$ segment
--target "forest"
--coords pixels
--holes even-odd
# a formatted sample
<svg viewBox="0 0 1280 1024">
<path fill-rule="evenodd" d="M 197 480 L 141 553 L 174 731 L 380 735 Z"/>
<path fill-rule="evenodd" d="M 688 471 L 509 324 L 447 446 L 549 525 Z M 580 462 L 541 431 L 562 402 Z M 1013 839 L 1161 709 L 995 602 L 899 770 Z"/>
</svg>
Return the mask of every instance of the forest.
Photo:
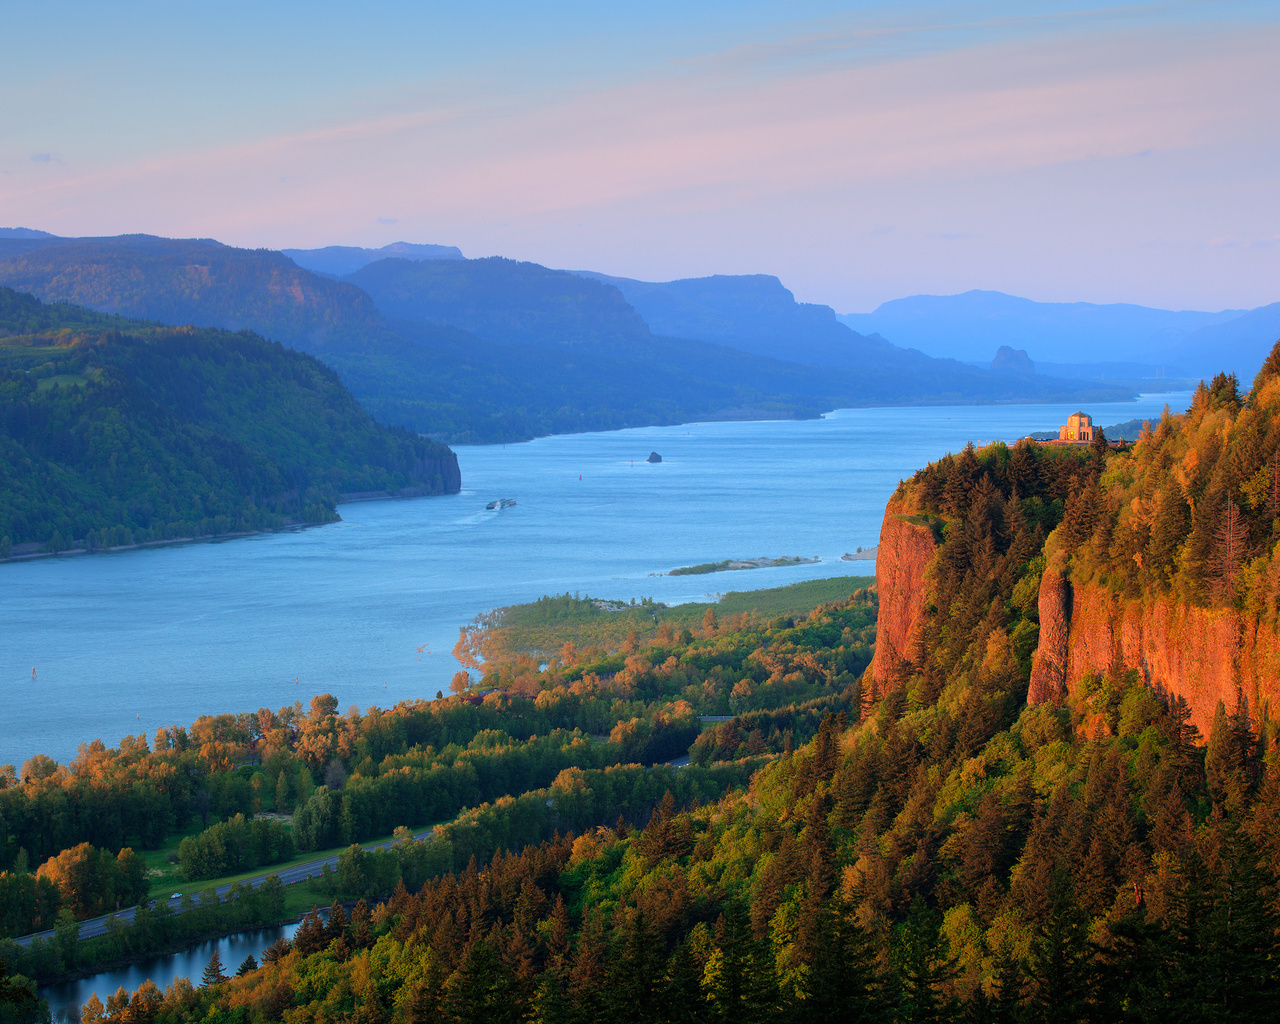
<svg viewBox="0 0 1280 1024">
<path fill-rule="evenodd" d="M 971 446 L 920 471 L 894 497 L 935 540 L 917 646 L 880 677 L 868 669 L 886 596 L 864 590 L 798 613 L 706 612 L 679 630 L 651 608 L 612 612 L 565 594 L 493 619 L 484 629 L 521 628 L 538 648 L 471 635 L 479 680 L 460 672 L 456 696 L 427 705 L 336 716 L 336 701 L 222 723 L 214 740 L 210 721 L 131 747 L 131 763 L 207 765 L 204 790 L 224 815 L 275 786 L 294 807 L 294 840 L 323 819 L 338 843 L 359 839 L 379 807 L 443 790 L 463 810 L 421 842 L 404 835 L 386 854 L 348 850 L 324 893 L 345 903 L 242 971 L 117 995 L 87 1019 L 254 1021 L 700 1021 L 810 1020 L 1039 1022 L 1270 1020 L 1280 978 L 1280 752 L 1268 702 L 1238 689 L 1198 730 L 1186 695 L 1149 684 L 1135 668 L 1086 673 L 1050 699 L 1027 700 L 1042 627 L 1038 594 L 1050 566 L 1140 603 L 1170 598 L 1266 626 L 1275 614 L 1275 495 L 1280 492 L 1280 345 L 1247 393 L 1228 375 L 1200 387 L 1188 412 L 1151 425 L 1133 447 Z M 65 821 L 57 839 L 33 829 L 5 849 L 11 873 L 87 836 Z M 612 648 L 607 631 L 580 648 L 577 631 L 625 613 L 650 620 Z M 33 782 L 12 780 L 6 823 L 41 821 L 23 802 L 42 797 Z M 85 773 L 31 766 L 69 795 Z M 672 759 L 684 743 L 690 767 L 644 766 Z M 126 754 L 83 751 L 107 769 Z M 440 784 L 414 789 L 424 772 L 439 772 Z M 197 814 L 190 792 L 172 813 Z M 243 764 L 253 742 L 264 754 L 258 765 Z M 448 774 L 475 757 L 474 776 Z"/>
<path fill-rule="evenodd" d="M 436 494 L 459 489 L 456 458 L 447 448 L 406 431 L 379 426 L 355 401 L 334 372 L 314 359 L 247 333 L 161 326 L 40 301 L 9 289 L 0 289 L 0 558 L 18 552 L 105 548 L 187 537 L 226 534 L 336 519 L 335 505 L 346 493 L 373 492 Z"/>
</svg>

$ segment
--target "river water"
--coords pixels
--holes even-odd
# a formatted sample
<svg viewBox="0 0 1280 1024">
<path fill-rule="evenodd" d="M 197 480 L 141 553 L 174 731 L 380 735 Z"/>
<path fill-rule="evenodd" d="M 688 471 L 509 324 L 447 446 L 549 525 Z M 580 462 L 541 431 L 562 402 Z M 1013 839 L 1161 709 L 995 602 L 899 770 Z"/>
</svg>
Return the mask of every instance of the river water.
<svg viewBox="0 0 1280 1024">
<path fill-rule="evenodd" d="M 649 596 L 670 603 L 830 576 L 868 574 L 872 563 L 840 561 L 840 554 L 876 543 L 886 501 L 901 478 L 970 440 L 980 443 L 1058 427 L 1073 407 L 1041 405 L 841 410 L 815 421 L 709 423 L 550 437 L 520 444 L 458 448 L 464 491 L 453 496 L 343 504 L 340 523 L 292 532 L 111 554 L 57 557 L 0 566 L 0 676 L 5 712 L 0 725 L 0 763 L 19 765 L 37 751 L 64 761 L 94 737 L 114 746 L 121 737 L 191 720 L 200 714 L 275 708 L 327 692 L 361 708 L 444 691 L 458 666 L 449 653 L 461 626 L 489 608 L 567 591 L 620 600 Z M 733 557 L 820 556 L 821 563 L 699 576 L 656 576 L 674 567 Z M 1188 394 L 1159 395 L 1088 409 L 1100 425 L 1186 408 Z M 515 497 L 516 507 L 486 512 L 486 501 Z M 650 450 L 662 454 L 661 464 L 646 463 Z"/>
<path fill-rule="evenodd" d="M 300 925 L 296 922 L 288 925 L 243 932 L 216 940 L 204 942 L 178 953 L 152 957 L 118 970 L 108 971 L 85 979 L 40 987 L 39 994 L 48 1001 L 55 1022 L 79 1021 L 82 1005 L 95 993 L 105 1006 L 108 997 L 122 987 L 129 992 L 135 991 L 148 977 L 162 992 L 176 977 L 186 977 L 198 986 L 202 973 L 217 948 L 225 975 L 232 975 L 248 955 L 259 959 L 262 952 L 281 937 L 290 938 Z"/>
</svg>

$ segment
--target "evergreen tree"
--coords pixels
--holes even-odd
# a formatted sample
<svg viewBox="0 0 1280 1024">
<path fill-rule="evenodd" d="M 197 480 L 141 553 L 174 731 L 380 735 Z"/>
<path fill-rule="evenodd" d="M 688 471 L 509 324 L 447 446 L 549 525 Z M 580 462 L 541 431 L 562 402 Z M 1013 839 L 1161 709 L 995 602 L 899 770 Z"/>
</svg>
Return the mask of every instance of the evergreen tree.
<svg viewBox="0 0 1280 1024">
<path fill-rule="evenodd" d="M 304 955 L 310 955 L 321 951 L 327 946 L 329 941 L 324 924 L 317 910 L 313 908 L 311 912 L 306 915 L 293 935 L 292 946 Z"/>
<path fill-rule="evenodd" d="M 229 980 L 223 972 L 223 967 L 218 949 L 215 947 L 214 951 L 203 972 L 201 980 L 203 986 L 207 987 L 225 982 Z"/>
<path fill-rule="evenodd" d="M 950 1020 L 957 1007 L 942 993 L 942 986 L 955 976 L 955 964 L 939 935 L 939 921 L 918 895 L 912 902 L 906 921 L 896 929 L 891 954 L 895 982 L 900 1002 L 899 1020 L 920 1024 Z"/>
<path fill-rule="evenodd" d="M 509 972 L 488 939 L 483 938 L 469 945 L 458 968 L 445 982 L 440 1007 L 440 1019 L 454 1024 L 505 1024 L 519 1019 L 521 1008 L 512 997 L 514 986 Z"/>
<path fill-rule="evenodd" d="M 1048 916 L 1037 930 L 1032 946 L 1028 972 L 1031 994 L 1029 1006 L 1035 1020 L 1053 1024 L 1076 1024 L 1089 1020 L 1095 982 L 1095 954 L 1088 938 L 1088 918 L 1076 904 L 1065 877 L 1059 876 L 1054 882 Z"/>
<path fill-rule="evenodd" d="M 726 911 L 716 922 L 714 947 L 704 970 L 702 984 L 705 999 L 710 1008 L 712 1020 L 733 1024 L 755 1024 L 769 1020 L 774 1012 L 776 1000 L 776 983 L 772 957 L 755 940 L 741 915 L 734 911 Z"/>
</svg>

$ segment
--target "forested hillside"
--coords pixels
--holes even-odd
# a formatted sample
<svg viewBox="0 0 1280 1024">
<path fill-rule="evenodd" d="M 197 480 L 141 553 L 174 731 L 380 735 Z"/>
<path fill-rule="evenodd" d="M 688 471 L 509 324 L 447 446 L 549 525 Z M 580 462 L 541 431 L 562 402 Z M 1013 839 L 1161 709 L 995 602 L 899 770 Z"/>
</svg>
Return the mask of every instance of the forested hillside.
<svg viewBox="0 0 1280 1024">
<path fill-rule="evenodd" d="M 334 372 L 313 359 L 247 333 L 169 327 L 105 315 L 62 304 L 48 305 L 10 289 L 0 291 L 0 556 L 8 556 L 16 544 L 56 551 L 76 547 L 107 547 L 184 537 L 223 534 L 335 518 L 334 505 L 346 492 L 437 493 L 459 489 L 456 459 L 448 449 L 405 431 L 380 427 L 355 401 Z"/>
</svg>

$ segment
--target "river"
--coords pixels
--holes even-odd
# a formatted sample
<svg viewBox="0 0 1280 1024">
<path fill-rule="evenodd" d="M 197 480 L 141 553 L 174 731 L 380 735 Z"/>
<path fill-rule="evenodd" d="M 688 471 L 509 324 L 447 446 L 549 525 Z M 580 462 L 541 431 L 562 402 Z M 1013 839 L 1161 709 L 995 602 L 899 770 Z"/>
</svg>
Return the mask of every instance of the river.
<svg viewBox="0 0 1280 1024">
<path fill-rule="evenodd" d="M 286 925 L 248 931 L 201 943 L 177 953 L 148 958 L 121 969 L 103 972 L 85 979 L 40 987 L 38 995 L 48 1000 L 54 1022 L 79 1021 L 82 1005 L 95 993 L 105 1006 L 108 997 L 122 987 L 129 992 L 135 991 L 148 977 L 162 992 L 176 977 L 186 977 L 199 986 L 201 976 L 216 947 L 226 975 L 232 975 L 248 955 L 260 959 L 261 953 L 281 937 L 290 938 L 299 926 L 297 922 Z"/>
<path fill-rule="evenodd" d="M 0 763 L 18 765 L 38 751 L 66 761 L 83 741 L 100 738 L 107 743 L 204 714 L 275 708 L 330 691 L 346 706 L 387 706 L 403 698 L 435 696 L 459 667 L 449 653 L 461 626 L 488 608 L 567 591 L 619 599 L 650 597 L 670 603 L 842 574 L 868 574 L 872 563 L 840 561 L 840 554 L 876 543 L 886 501 L 901 478 L 968 441 L 1008 440 L 1063 424 L 1072 406 L 1036 405 L 837 410 L 820 420 L 710 423 L 548 437 L 526 443 L 458 448 L 464 490 L 455 496 L 342 504 L 340 523 L 279 534 L 91 556 L 65 556 L 0 565 L 0 678 L 6 711 L 0 730 Z M 674 567 L 729 558 L 818 555 L 820 563 L 689 577 L 658 575 Z M 1187 407 L 1188 394 L 1159 394 L 1129 403 L 1089 407 L 1101 426 Z M 513 508 L 487 512 L 485 503 L 506 496 L 517 500 Z M 645 461 L 652 450 L 663 456 L 657 465 Z"/>
</svg>

